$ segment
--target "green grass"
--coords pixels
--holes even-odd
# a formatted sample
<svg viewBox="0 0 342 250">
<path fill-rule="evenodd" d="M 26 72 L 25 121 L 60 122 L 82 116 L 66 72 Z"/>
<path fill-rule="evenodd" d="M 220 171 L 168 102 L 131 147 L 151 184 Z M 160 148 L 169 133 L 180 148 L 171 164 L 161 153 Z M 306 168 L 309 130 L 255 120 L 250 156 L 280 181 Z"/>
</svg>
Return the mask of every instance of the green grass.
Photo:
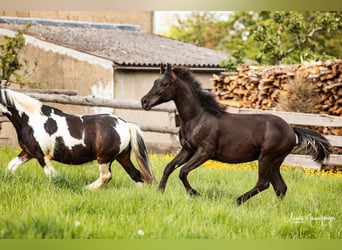
<svg viewBox="0 0 342 250">
<path fill-rule="evenodd" d="M 18 153 L 17 149 L 1 148 L 0 153 L 1 157 L 0 178 L 0 238 L 19 238 L 26 239 L 37 238 L 60 239 L 71 238 L 84 239 L 88 238 L 105 239 L 252 239 L 340 239 L 342 234 L 341 211 L 342 177 L 311 175 L 297 169 L 284 169 L 282 173 L 288 187 L 288 193 L 283 201 L 279 202 L 271 188 L 256 196 L 240 207 L 236 205 L 236 198 L 251 188 L 256 182 L 257 172 L 255 164 L 244 164 L 223 169 L 201 167 L 189 174 L 189 179 L 194 188 L 201 192 L 201 196 L 193 198 L 188 196 L 178 177 L 178 169 L 171 175 L 164 194 L 159 193 L 156 185 L 137 187 L 120 166 L 115 162 L 112 167 L 113 179 L 107 186 L 95 191 L 85 190 L 86 185 L 97 179 L 99 172 L 95 162 L 81 166 L 71 166 L 53 163 L 61 176 L 52 180 L 47 178 L 35 159 L 23 165 L 13 176 L 5 172 L 8 162 Z M 162 155 L 150 155 L 156 178 L 160 180 L 164 167 L 171 157 Z"/>
</svg>

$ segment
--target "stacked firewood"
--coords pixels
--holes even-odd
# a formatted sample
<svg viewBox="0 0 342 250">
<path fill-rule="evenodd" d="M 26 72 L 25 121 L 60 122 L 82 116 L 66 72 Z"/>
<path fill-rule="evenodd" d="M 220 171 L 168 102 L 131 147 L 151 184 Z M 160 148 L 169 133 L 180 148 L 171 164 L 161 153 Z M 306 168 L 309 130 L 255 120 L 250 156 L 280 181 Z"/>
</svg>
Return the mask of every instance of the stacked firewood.
<svg viewBox="0 0 342 250">
<path fill-rule="evenodd" d="M 286 98 L 289 94 L 287 90 L 289 82 L 296 80 L 304 81 L 308 84 L 314 85 L 317 97 L 314 113 L 329 114 L 331 115 L 342 116 L 342 59 L 331 60 L 293 65 L 261 66 L 242 65 L 238 68 L 238 72 L 223 72 L 219 75 L 213 75 L 212 83 L 215 89 L 215 94 L 222 103 L 228 106 L 262 109 L 282 109 L 278 106 L 281 95 Z M 311 100 L 304 100 L 308 102 Z"/>
</svg>

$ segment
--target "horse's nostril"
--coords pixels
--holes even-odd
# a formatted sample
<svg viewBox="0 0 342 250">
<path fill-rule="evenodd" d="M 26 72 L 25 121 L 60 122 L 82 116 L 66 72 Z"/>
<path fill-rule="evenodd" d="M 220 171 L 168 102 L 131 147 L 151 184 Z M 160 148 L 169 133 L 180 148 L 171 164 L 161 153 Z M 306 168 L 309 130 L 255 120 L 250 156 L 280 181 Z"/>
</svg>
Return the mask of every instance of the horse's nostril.
<svg viewBox="0 0 342 250">
<path fill-rule="evenodd" d="M 146 109 L 147 105 L 147 100 L 145 97 L 141 99 L 141 104 L 144 109 Z"/>
</svg>

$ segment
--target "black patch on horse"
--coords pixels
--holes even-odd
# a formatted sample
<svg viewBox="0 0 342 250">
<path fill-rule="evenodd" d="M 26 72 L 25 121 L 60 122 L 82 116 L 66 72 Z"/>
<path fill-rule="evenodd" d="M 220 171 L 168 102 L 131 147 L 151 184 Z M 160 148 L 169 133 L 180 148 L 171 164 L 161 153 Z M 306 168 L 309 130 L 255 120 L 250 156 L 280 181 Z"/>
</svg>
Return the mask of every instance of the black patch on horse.
<svg viewBox="0 0 342 250">
<path fill-rule="evenodd" d="M 51 118 L 48 118 L 48 119 L 44 125 L 44 128 L 47 133 L 51 136 L 53 134 L 57 131 L 57 122 Z"/>
<path fill-rule="evenodd" d="M 44 105 L 42 105 L 41 110 L 42 114 L 49 117 L 51 114 L 53 109 L 51 107 Z"/>
<path fill-rule="evenodd" d="M 73 146 L 71 149 L 66 146 L 63 138 L 61 137 L 56 137 L 55 147 L 54 152 L 54 159 L 58 159 L 58 161 L 67 164 L 80 164 L 88 162 L 96 159 L 96 157 L 92 152 L 87 150 L 87 148 L 80 144 Z"/>
<path fill-rule="evenodd" d="M 71 136 L 77 139 L 82 139 L 83 129 L 79 129 L 82 128 L 83 128 L 83 122 L 81 118 L 82 117 L 76 116 L 72 116 L 63 114 L 65 115 L 63 115 L 66 119 L 67 125 Z"/>
</svg>

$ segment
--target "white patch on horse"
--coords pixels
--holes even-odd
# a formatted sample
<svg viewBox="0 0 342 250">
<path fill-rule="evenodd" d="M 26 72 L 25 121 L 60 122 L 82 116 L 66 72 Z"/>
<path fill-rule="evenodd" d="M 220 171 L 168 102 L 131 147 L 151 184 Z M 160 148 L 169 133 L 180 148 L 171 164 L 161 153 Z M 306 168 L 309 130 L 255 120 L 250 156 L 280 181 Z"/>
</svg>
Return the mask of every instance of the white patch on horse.
<svg viewBox="0 0 342 250">
<path fill-rule="evenodd" d="M 45 155 L 52 151 L 53 153 L 54 144 L 55 143 L 51 141 L 51 137 L 49 135 L 45 130 L 44 125 L 48 119 L 48 117 L 38 114 L 33 115 L 31 114 L 28 121 L 28 125 L 32 127 L 33 131 L 33 135 L 35 139 L 38 143 L 44 154 Z"/>
<path fill-rule="evenodd" d="M 57 125 L 57 131 L 50 136 L 45 130 L 44 125 L 49 118 L 40 114 L 36 114 L 29 119 L 28 124 L 32 127 L 34 132 L 34 136 L 36 140 L 39 144 L 44 155 L 49 155 L 53 158 L 53 155 L 56 143 L 56 138 L 59 137 L 63 138 L 64 143 L 67 148 L 71 150 L 73 146 L 79 145 L 86 146 L 84 140 L 85 135 L 83 131 L 81 140 L 72 136 L 71 135 L 67 123 L 66 118 L 52 113 L 50 118 L 56 121 Z"/>
<path fill-rule="evenodd" d="M 295 132 L 295 137 L 296 141 L 295 145 L 298 145 L 299 143 L 299 139 L 296 133 Z"/>
<path fill-rule="evenodd" d="M 120 119 L 121 118 L 116 117 L 116 118 L 118 122 L 115 127 L 115 129 L 119 135 L 120 137 L 121 142 L 120 145 L 120 153 L 127 148 L 130 142 L 131 137 L 130 135 L 130 131 L 128 126 L 127 123 Z"/>
<path fill-rule="evenodd" d="M 52 119 L 56 121 L 57 125 L 57 131 L 50 137 L 54 137 L 54 139 L 57 137 L 62 137 L 64 141 L 65 146 L 69 149 L 71 150 L 73 146 L 81 145 L 85 147 L 86 145 L 84 141 L 85 135 L 83 130 L 82 134 L 82 138 L 80 139 L 71 136 L 69 128 L 67 124 L 66 118 L 62 116 L 57 115 L 53 113 L 52 112 L 51 117 Z M 81 116 L 80 119 L 82 120 Z"/>
</svg>

